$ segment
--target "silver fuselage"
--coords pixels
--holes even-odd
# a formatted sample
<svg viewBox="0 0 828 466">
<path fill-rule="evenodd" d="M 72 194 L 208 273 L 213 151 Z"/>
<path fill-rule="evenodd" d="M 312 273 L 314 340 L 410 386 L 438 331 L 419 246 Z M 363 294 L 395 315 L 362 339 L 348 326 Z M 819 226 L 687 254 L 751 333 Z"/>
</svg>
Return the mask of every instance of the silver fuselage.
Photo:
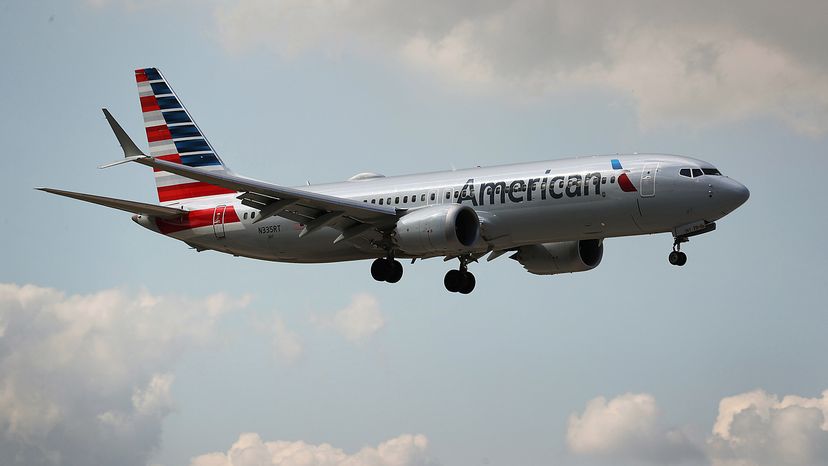
<svg viewBox="0 0 828 466">
<path fill-rule="evenodd" d="M 481 238 L 470 253 L 517 248 L 524 245 L 670 232 L 679 226 L 701 221 L 714 222 L 731 212 L 747 200 L 749 193 L 743 185 L 726 176 L 708 175 L 692 178 L 679 175 L 680 170 L 714 168 L 710 163 L 688 157 L 654 154 L 591 156 L 389 177 L 367 177 L 343 182 L 297 187 L 304 190 L 370 203 L 382 203 L 409 210 L 447 203 L 459 203 L 473 207 L 481 220 Z M 221 210 L 212 224 L 171 231 L 159 228 L 154 219 L 139 215 L 132 218 L 141 225 L 183 241 L 199 249 L 211 249 L 235 255 L 273 261 L 319 263 L 383 257 L 387 252 L 375 245 L 357 241 L 333 242 L 340 232 L 327 227 L 300 238 L 301 224 L 276 216 L 254 223 L 255 209 L 243 205 L 231 194 L 200 199 L 182 206 L 191 211 Z M 635 191 L 625 191 L 618 180 L 623 173 L 632 184 Z M 396 257 L 430 257 L 397 250 Z M 613 159 L 618 160 L 623 169 L 613 168 Z M 238 221 L 223 212 L 235 211 Z"/>
</svg>

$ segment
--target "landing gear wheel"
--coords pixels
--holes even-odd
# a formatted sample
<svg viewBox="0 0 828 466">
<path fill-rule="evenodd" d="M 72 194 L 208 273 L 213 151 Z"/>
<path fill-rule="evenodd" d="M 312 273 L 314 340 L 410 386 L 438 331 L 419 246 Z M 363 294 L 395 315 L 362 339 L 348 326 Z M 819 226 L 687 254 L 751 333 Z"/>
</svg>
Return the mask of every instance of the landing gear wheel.
<svg viewBox="0 0 828 466">
<path fill-rule="evenodd" d="M 403 268 L 401 263 L 396 260 L 390 261 L 390 269 L 386 279 L 387 283 L 395 283 L 399 282 L 403 275 Z"/>
<path fill-rule="evenodd" d="M 391 262 L 384 258 L 378 258 L 372 263 L 371 270 L 371 274 L 373 278 L 377 281 L 386 281 L 391 274 L 392 270 L 392 266 Z"/>
<path fill-rule="evenodd" d="M 668 260 L 671 265 L 678 265 L 680 258 L 680 252 L 676 251 L 672 251 L 668 256 Z"/>
<path fill-rule="evenodd" d="M 471 293 L 474 289 L 476 284 L 476 280 L 473 274 L 469 272 L 462 272 L 462 283 L 459 292 L 462 294 L 467 294 Z"/>
<path fill-rule="evenodd" d="M 682 266 L 686 264 L 687 260 L 686 254 L 680 251 L 674 251 L 669 254 L 668 259 L 670 264 L 678 266 Z"/>
<path fill-rule="evenodd" d="M 444 284 L 446 289 L 450 292 L 456 292 L 460 291 L 462 286 L 464 282 L 463 278 L 463 273 L 458 270 L 449 270 L 445 275 L 444 280 Z"/>
<path fill-rule="evenodd" d="M 678 266 L 682 266 L 686 264 L 687 260 L 687 257 L 685 253 L 681 252 L 681 244 L 689 241 L 689 239 L 685 236 L 674 237 L 673 250 L 669 255 L 668 258 L 670 264 Z"/>
</svg>

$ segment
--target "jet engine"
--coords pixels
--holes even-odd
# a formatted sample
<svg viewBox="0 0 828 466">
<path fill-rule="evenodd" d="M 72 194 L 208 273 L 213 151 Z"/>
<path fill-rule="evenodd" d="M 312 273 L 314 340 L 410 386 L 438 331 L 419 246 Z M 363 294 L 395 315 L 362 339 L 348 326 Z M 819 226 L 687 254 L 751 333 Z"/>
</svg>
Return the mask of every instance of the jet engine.
<svg viewBox="0 0 828 466">
<path fill-rule="evenodd" d="M 575 241 L 529 245 L 518 248 L 517 252 L 510 257 L 523 265 L 526 270 L 533 274 L 544 275 L 588 271 L 600 264 L 603 254 L 603 246 L 601 240 L 581 240 Z"/>
<path fill-rule="evenodd" d="M 438 255 L 467 250 L 476 243 L 480 235 L 480 223 L 477 213 L 471 207 L 458 204 L 448 204 L 427 207 L 411 211 L 398 220 L 395 232 L 398 247 L 404 252 L 411 255 Z"/>
</svg>

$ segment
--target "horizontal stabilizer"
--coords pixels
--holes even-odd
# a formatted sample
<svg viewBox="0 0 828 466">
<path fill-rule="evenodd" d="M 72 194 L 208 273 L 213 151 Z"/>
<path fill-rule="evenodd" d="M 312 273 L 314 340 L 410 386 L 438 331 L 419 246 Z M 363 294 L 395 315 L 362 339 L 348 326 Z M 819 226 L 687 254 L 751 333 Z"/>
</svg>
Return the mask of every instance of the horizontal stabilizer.
<svg viewBox="0 0 828 466">
<path fill-rule="evenodd" d="M 185 214 L 187 211 L 180 209 L 133 201 L 119 199 L 55 189 L 47 188 L 36 188 L 36 189 L 50 193 L 96 204 L 132 213 L 163 218 L 169 218 Z"/>
</svg>

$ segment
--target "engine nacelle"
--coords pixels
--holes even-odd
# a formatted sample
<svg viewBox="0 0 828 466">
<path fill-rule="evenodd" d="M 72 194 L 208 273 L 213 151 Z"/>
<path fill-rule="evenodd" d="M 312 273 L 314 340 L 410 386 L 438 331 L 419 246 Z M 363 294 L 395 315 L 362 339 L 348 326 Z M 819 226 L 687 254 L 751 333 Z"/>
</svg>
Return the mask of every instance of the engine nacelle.
<svg viewBox="0 0 828 466">
<path fill-rule="evenodd" d="M 530 273 L 542 275 L 588 271 L 600 264 L 603 254 L 603 246 L 601 240 L 581 240 L 564 242 L 529 245 L 520 247 L 515 254 L 510 257 L 521 263 Z"/>
<path fill-rule="evenodd" d="M 467 250 L 477 242 L 480 235 L 480 223 L 477 213 L 471 207 L 458 204 L 449 204 L 427 207 L 414 210 L 400 218 L 397 223 L 396 232 L 397 245 L 403 252 L 413 255 L 439 255 Z"/>
</svg>

